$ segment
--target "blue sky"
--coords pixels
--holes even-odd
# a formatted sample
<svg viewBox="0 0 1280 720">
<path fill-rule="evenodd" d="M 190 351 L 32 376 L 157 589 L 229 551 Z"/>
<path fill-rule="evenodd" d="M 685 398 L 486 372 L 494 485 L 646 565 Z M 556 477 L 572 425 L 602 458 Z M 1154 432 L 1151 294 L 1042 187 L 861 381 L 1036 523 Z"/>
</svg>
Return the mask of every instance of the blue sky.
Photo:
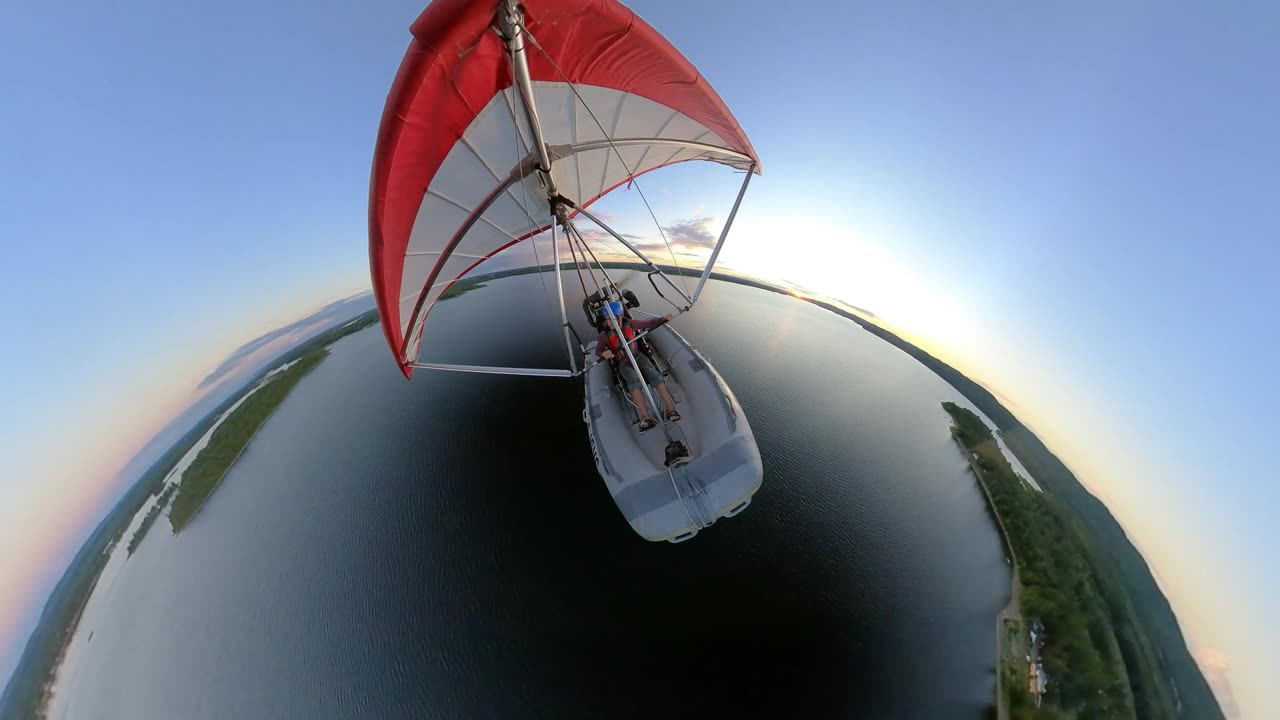
<svg viewBox="0 0 1280 720">
<path fill-rule="evenodd" d="M 764 162 L 722 260 L 742 270 L 791 280 L 876 312 L 891 325 L 998 391 L 1108 503 L 1151 561 L 1195 650 L 1209 665 L 1227 665 L 1245 717 L 1280 717 L 1280 704 L 1265 691 L 1280 657 L 1269 610 L 1280 606 L 1280 568 L 1274 449 L 1280 344 L 1272 311 L 1280 305 L 1280 92 L 1280 16 L 1274 4 L 1003 3 L 959 8 L 830 4 L 778 9 L 776 4 L 738 3 L 732 8 L 654 1 L 632 5 L 701 68 L 737 114 Z M 328 301 L 367 288 L 366 209 L 370 157 L 382 105 L 420 3 L 42 3 L 23 1 L 0 6 L 0 302 L 8 312 L 0 437 L 0 653 L 4 675 L 49 585 L 106 506 L 114 472 L 189 399 L 189 391 L 235 347 Z M 733 195 L 678 174 L 650 180 L 664 221 L 711 216 Z"/>
</svg>

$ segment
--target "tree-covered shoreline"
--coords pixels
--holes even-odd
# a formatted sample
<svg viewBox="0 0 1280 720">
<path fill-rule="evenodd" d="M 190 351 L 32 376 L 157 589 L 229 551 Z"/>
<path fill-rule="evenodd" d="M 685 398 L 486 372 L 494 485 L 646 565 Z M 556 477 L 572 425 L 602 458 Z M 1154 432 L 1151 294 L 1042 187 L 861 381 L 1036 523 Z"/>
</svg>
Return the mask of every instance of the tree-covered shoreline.
<svg viewBox="0 0 1280 720">
<path fill-rule="evenodd" d="M 1064 712 L 1083 718 L 1125 718 L 1137 716 L 1128 671 L 1118 648 L 1116 622 L 1109 612 L 1101 590 L 1105 579 L 1098 577 L 1089 560 L 1089 539 L 1078 530 L 1072 516 L 1051 494 L 1035 491 L 1016 474 L 999 448 L 989 428 L 973 412 L 948 401 L 941 404 L 954 420 L 952 432 L 971 455 L 979 479 L 984 485 L 1017 566 L 1020 588 L 1020 608 L 1023 618 L 1042 621 L 1046 635 L 1039 657 L 1050 679 L 1044 707 L 1034 708 L 1026 684 L 1027 673 L 1007 666 L 1000 667 L 1013 718 L 1057 717 Z M 1174 714 L 1171 706 L 1153 713 L 1144 712 L 1141 717 L 1165 717 Z"/>
<path fill-rule="evenodd" d="M 328 349 L 321 347 L 310 352 L 285 369 L 270 376 L 216 427 L 207 445 L 198 454 L 177 485 L 178 490 L 170 508 L 168 516 L 174 534 L 181 532 L 201 508 L 248 446 L 259 429 L 274 413 L 297 384 L 328 355 Z"/>
</svg>

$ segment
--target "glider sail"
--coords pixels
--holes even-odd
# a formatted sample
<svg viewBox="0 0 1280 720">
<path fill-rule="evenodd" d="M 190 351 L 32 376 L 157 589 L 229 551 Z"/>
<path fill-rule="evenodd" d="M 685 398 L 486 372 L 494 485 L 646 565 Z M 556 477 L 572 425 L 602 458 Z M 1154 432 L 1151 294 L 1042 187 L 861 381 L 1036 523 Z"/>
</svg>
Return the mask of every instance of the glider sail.
<svg viewBox="0 0 1280 720">
<path fill-rule="evenodd" d="M 434 304 L 455 281 L 488 258 L 553 226 L 558 213 L 572 215 L 643 173 L 681 162 L 703 159 L 747 171 L 746 180 L 760 169 L 754 149 L 728 108 L 698 71 L 654 29 L 614 0 L 481 0 L 435 0 L 411 26 L 412 40 L 387 99 L 375 150 L 370 191 L 370 260 L 372 281 L 385 336 L 406 377 L 419 357 L 423 325 Z M 703 276 L 703 282 L 721 247 L 718 243 Z"/>
</svg>

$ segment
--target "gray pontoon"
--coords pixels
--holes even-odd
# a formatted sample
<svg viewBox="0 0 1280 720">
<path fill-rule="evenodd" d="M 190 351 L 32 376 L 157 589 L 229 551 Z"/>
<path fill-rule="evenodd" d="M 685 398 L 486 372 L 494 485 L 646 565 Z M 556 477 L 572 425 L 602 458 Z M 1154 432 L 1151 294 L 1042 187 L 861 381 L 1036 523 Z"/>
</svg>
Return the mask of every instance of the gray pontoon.
<svg viewBox="0 0 1280 720">
<path fill-rule="evenodd" d="M 586 373 L 584 414 L 597 467 L 620 511 L 640 537 L 653 541 L 683 542 L 722 517 L 732 517 L 746 508 L 762 481 L 762 464 L 752 431 L 732 391 L 703 355 L 670 326 L 663 326 L 646 335 L 657 365 L 683 419 L 641 433 L 639 413 L 628 393 L 623 391 L 608 363 L 599 363 Z M 668 462 L 667 449 L 674 440 L 689 453 Z"/>
</svg>

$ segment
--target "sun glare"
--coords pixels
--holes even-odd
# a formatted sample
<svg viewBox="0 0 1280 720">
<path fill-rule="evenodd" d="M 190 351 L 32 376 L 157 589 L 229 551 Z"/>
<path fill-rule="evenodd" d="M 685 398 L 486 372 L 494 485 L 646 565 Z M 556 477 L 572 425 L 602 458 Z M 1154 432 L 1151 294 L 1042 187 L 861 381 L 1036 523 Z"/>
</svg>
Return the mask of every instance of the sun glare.
<svg viewBox="0 0 1280 720">
<path fill-rule="evenodd" d="M 796 290 L 836 299 L 873 313 L 895 331 L 945 358 L 968 359 L 976 345 L 977 317 L 968 302 L 947 291 L 943 285 L 907 270 L 885 248 L 892 248 L 890 239 L 829 223 L 813 216 L 789 217 L 768 216 L 744 218 L 734 225 L 730 242 L 721 254 L 724 265 L 745 273 L 788 283 Z"/>
</svg>

